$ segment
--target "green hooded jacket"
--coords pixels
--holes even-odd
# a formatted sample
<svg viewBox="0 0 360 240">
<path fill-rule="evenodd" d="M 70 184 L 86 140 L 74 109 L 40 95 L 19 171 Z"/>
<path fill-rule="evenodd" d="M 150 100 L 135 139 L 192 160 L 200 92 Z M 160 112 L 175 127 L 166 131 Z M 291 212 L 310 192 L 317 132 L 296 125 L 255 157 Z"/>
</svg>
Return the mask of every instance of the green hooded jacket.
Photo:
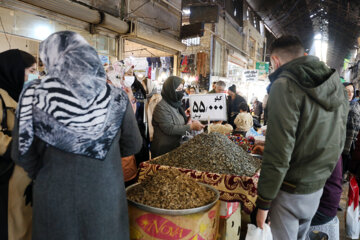
<svg viewBox="0 0 360 240">
<path fill-rule="evenodd" d="M 280 189 L 295 194 L 310 194 L 323 188 L 326 181 L 331 174 L 337 162 L 344 147 L 347 117 L 349 109 L 346 90 L 341 83 L 340 78 L 336 71 L 329 68 L 315 56 L 305 56 L 296 59 L 282 66 L 269 76 L 271 84 L 267 106 L 268 118 L 268 125 L 261 172 L 258 187 L 258 193 L 257 206 L 262 209 L 269 209 L 272 200 L 275 199 Z"/>
</svg>

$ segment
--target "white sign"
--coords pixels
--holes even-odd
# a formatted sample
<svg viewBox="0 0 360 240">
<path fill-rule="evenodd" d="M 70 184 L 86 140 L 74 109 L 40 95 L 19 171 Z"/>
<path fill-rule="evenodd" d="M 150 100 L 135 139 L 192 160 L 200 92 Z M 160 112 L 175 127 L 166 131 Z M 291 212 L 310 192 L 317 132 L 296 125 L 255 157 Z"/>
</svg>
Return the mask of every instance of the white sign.
<svg viewBox="0 0 360 240">
<path fill-rule="evenodd" d="M 227 114 L 226 97 L 226 93 L 214 94 L 196 94 L 190 95 L 189 99 L 190 103 L 191 117 L 192 120 L 207 121 L 209 120 L 214 121 L 227 121 Z"/>
<path fill-rule="evenodd" d="M 257 81 L 258 79 L 258 70 L 244 70 L 243 72 L 245 81 Z"/>
</svg>

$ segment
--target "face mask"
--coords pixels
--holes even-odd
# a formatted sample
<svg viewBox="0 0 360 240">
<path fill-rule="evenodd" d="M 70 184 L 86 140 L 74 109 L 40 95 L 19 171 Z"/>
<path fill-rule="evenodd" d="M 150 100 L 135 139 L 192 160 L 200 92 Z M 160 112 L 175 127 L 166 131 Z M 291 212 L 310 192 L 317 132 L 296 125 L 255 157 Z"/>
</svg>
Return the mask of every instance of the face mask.
<svg viewBox="0 0 360 240">
<path fill-rule="evenodd" d="M 179 102 L 183 97 L 184 95 L 184 91 L 176 91 L 176 98 Z"/>
<path fill-rule="evenodd" d="M 135 77 L 133 76 L 125 76 L 124 79 L 124 86 L 127 87 L 131 87 L 135 80 Z"/>
<path fill-rule="evenodd" d="M 38 79 L 38 74 L 30 74 L 32 73 L 28 74 L 28 78 L 27 82 L 29 82 L 33 80 Z"/>
<path fill-rule="evenodd" d="M 28 80 L 24 83 L 23 88 L 23 89 L 27 87 L 31 81 L 38 79 L 38 75 L 36 74 L 28 74 Z"/>
</svg>

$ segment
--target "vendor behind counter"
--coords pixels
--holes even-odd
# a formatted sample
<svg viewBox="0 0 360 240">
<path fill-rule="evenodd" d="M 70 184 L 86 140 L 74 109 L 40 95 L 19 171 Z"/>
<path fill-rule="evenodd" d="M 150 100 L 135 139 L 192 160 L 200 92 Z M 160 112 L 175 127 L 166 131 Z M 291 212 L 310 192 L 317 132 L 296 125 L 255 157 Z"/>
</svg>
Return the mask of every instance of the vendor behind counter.
<svg viewBox="0 0 360 240">
<path fill-rule="evenodd" d="M 188 125 L 188 118 L 185 113 L 181 101 L 184 95 L 183 88 L 182 79 L 175 76 L 170 76 L 164 83 L 163 88 L 161 93 L 162 99 L 155 108 L 152 122 L 154 129 L 153 141 L 151 144 L 151 150 L 152 158 L 162 155 L 180 146 L 181 137 L 192 130 L 199 131 L 205 127 L 198 121 L 193 121 Z"/>
</svg>

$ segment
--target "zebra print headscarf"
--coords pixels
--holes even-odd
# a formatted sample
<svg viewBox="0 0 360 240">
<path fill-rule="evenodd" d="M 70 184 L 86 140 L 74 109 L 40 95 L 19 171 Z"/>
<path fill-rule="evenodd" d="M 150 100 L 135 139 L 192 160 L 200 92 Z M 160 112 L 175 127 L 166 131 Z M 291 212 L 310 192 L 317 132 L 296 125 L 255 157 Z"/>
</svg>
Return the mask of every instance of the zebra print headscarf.
<svg viewBox="0 0 360 240">
<path fill-rule="evenodd" d="M 79 34 L 67 31 L 52 34 L 40 44 L 40 56 L 48 72 L 47 79 L 32 81 L 22 94 L 18 110 L 19 128 L 19 149 L 21 157 L 25 156 L 36 136 L 52 146 L 64 151 L 99 159 L 104 159 L 121 125 L 128 101 L 126 93 L 119 89 L 113 88 L 106 83 L 106 74 L 96 51 Z"/>
</svg>

